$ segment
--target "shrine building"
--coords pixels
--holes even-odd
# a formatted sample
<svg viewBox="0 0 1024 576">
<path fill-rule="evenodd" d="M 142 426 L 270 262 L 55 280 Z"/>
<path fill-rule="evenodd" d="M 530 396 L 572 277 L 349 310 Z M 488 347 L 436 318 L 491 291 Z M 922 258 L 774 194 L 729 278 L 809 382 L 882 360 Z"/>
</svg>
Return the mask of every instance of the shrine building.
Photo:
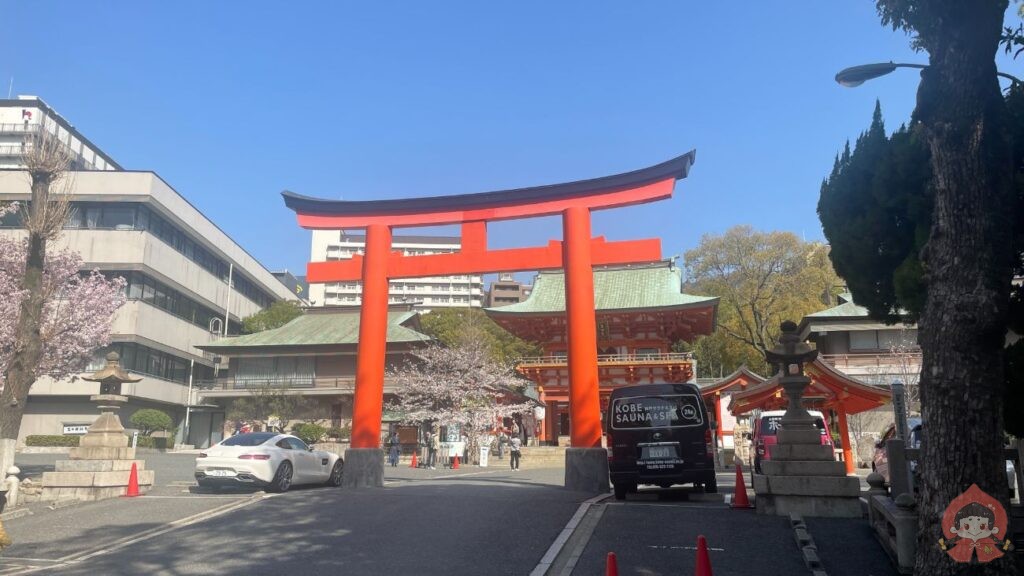
<svg viewBox="0 0 1024 576">
<path fill-rule="evenodd" d="M 660 382 L 687 382 L 695 379 L 695 363 L 691 353 L 672 352 L 672 344 L 680 340 L 691 342 L 698 336 L 710 334 L 715 327 L 718 298 L 684 294 L 681 290 L 681 271 L 668 260 L 653 263 L 624 266 L 595 267 L 593 274 L 597 336 L 596 342 L 601 412 L 606 410 L 611 389 L 627 385 Z M 525 301 L 501 307 L 484 309 L 488 316 L 506 330 L 520 338 L 543 346 L 543 356 L 521 358 L 516 370 L 536 384 L 540 400 L 545 407 L 543 420 L 538 420 L 536 434 L 540 443 L 550 445 L 566 444 L 570 435 L 568 343 L 564 272 L 546 271 L 537 275 L 532 292 Z"/>
</svg>

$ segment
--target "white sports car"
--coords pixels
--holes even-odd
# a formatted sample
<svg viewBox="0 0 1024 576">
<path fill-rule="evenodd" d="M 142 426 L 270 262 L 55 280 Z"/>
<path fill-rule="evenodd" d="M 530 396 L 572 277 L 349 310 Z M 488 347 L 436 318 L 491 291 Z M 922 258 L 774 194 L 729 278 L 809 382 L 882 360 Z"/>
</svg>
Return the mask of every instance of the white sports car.
<svg viewBox="0 0 1024 576">
<path fill-rule="evenodd" d="M 200 487 L 209 487 L 250 485 L 260 486 L 274 492 L 285 492 L 294 484 L 326 484 L 332 486 L 341 486 L 344 461 L 339 455 L 324 451 L 314 450 L 297 437 L 269 432 L 257 432 L 232 436 L 200 453 L 196 461 L 195 477 Z"/>
</svg>

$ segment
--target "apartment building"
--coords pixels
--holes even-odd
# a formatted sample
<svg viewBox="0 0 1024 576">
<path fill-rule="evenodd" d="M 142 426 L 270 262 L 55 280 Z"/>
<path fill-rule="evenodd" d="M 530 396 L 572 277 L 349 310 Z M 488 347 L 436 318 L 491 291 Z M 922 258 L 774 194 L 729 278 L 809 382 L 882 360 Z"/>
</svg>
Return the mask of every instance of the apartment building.
<svg viewBox="0 0 1024 576">
<path fill-rule="evenodd" d="M 492 282 L 486 294 L 486 307 L 491 308 L 504 306 L 521 302 L 528 298 L 532 290 L 532 285 L 524 284 L 516 280 L 512 273 L 501 273 L 496 281 Z"/>
<path fill-rule="evenodd" d="M 483 277 L 478 275 L 454 275 L 449 276 L 397 279 L 390 280 L 389 299 L 390 303 L 406 303 L 417 302 L 427 309 L 451 307 L 483 307 L 484 301 Z M 365 236 L 348 234 L 343 231 L 331 230 L 314 230 L 312 236 L 311 261 L 329 261 L 347 259 L 365 252 Z M 362 287 L 360 282 L 312 283 L 308 287 L 310 304 L 317 306 L 353 306 L 361 304 Z M 416 255 L 450 253 L 459 251 L 461 242 L 459 237 L 411 236 L 395 235 L 392 240 L 392 250 L 401 251 L 407 255 Z"/>
<path fill-rule="evenodd" d="M 151 407 L 166 411 L 178 422 L 183 422 L 187 406 L 192 405 L 188 443 L 205 444 L 221 432 L 224 414 L 215 407 L 194 406 L 195 393 L 190 395 L 190 382 L 215 379 L 219 358 L 198 348 L 218 338 L 224 331 L 237 335 L 241 320 L 277 300 L 297 298 L 293 292 L 153 171 L 126 171 L 100 152 L 82 155 L 94 168 L 75 172 L 70 193 L 74 210 L 63 235 L 51 246 L 72 248 L 82 255 L 85 269 L 100 269 L 105 275 L 125 277 L 128 301 L 116 313 L 112 324 L 112 345 L 97 352 L 88 372 L 101 367 L 103 355 L 112 349 L 120 353 L 122 366 L 143 380 L 122 387 L 130 402 L 120 413 L 126 423 L 136 409 Z M 28 435 L 82 433 L 99 413 L 88 397 L 99 392 L 99 384 L 75 378 L 59 381 L 43 377 L 32 386 L 18 443 Z M 30 196 L 29 176 L 13 164 L 0 172 L 0 201 L 26 201 Z M 13 213 L 0 221 L 0 235 L 24 235 L 19 216 Z M 46 113 L 25 118 L 41 124 L 22 133 L 47 128 L 46 118 L 59 118 L 48 108 L 36 107 Z M 92 150 L 87 140 L 71 128 L 66 140 Z M 66 129 L 70 124 L 57 122 L 53 125 Z"/>
</svg>

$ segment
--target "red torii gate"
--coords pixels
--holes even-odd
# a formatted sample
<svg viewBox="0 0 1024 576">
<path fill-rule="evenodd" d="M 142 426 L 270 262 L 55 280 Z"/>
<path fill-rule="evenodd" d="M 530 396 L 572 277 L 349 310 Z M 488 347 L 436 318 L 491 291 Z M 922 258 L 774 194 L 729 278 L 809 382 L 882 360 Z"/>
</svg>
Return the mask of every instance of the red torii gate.
<svg viewBox="0 0 1024 576">
<path fill-rule="evenodd" d="M 379 457 L 384 382 L 389 279 L 455 274 L 527 271 L 564 268 L 569 346 L 571 447 L 601 452 L 580 456 L 592 464 L 571 466 L 572 450 L 567 452 L 566 485 L 607 492 L 607 469 L 602 451 L 592 267 L 596 265 L 639 263 L 661 259 L 660 239 L 607 242 L 603 237 L 591 238 L 590 212 L 662 200 L 672 197 L 675 181 L 686 177 L 695 159 L 695 150 L 663 163 L 627 173 L 568 183 L 472 194 L 370 201 L 345 201 L 318 199 L 283 191 L 284 203 L 297 214 L 299 225 L 307 229 L 366 229 L 366 253 L 345 261 L 309 262 L 306 277 L 311 283 L 361 281 L 363 285 L 352 430 L 352 448 L 346 454 L 346 486 L 382 486 L 383 462 Z M 550 241 L 544 247 L 487 250 L 486 224 L 490 221 L 557 215 L 563 216 L 563 241 Z M 461 224 L 462 249 L 458 253 L 408 256 L 391 251 L 392 228 Z M 590 478 L 576 478 L 571 470 L 586 469 Z"/>
</svg>

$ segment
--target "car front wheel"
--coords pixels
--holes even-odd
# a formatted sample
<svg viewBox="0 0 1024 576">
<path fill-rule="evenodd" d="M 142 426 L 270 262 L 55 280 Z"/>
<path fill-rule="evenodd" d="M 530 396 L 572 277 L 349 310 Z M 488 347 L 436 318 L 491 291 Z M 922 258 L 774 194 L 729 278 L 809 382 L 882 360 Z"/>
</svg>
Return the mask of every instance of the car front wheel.
<svg viewBox="0 0 1024 576">
<path fill-rule="evenodd" d="M 334 465 L 333 467 L 327 483 L 330 486 L 338 487 L 342 485 L 343 469 L 343 462 L 340 458 Z"/>
<path fill-rule="evenodd" d="M 270 492 L 281 493 L 285 492 L 291 487 L 293 471 L 291 463 L 287 461 L 283 461 L 279 467 L 269 487 Z"/>
</svg>

